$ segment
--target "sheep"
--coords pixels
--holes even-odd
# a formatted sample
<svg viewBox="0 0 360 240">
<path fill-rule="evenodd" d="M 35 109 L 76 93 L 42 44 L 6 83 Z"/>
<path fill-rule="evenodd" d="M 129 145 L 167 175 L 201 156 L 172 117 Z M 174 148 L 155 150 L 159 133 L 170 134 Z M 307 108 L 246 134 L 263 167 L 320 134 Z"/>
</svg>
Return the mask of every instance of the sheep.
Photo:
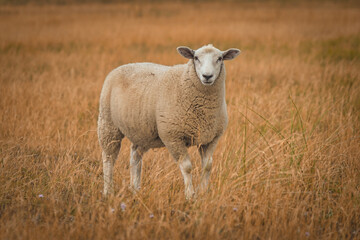
<svg viewBox="0 0 360 240">
<path fill-rule="evenodd" d="M 202 171 L 200 186 L 200 191 L 206 191 L 213 161 L 212 156 L 219 139 L 226 129 L 228 121 L 225 97 L 225 67 L 223 61 L 232 59 L 239 55 L 240 50 L 232 48 L 225 51 L 221 51 L 210 44 L 195 50 L 181 46 L 177 48 L 178 53 L 188 59 L 186 64 L 167 66 L 151 63 L 135 63 L 123 65 L 110 72 L 104 82 L 100 97 L 98 124 L 98 137 L 102 152 L 104 180 L 104 196 L 113 193 L 113 167 L 119 152 L 122 140 L 125 136 L 131 141 L 130 164 L 130 186 L 136 193 L 140 188 L 142 158 L 145 152 L 153 148 L 166 147 L 174 159 L 178 164 L 184 179 L 186 199 L 191 199 L 195 194 L 192 182 L 192 167 L 187 148 L 196 144 L 201 157 Z"/>
</svg>

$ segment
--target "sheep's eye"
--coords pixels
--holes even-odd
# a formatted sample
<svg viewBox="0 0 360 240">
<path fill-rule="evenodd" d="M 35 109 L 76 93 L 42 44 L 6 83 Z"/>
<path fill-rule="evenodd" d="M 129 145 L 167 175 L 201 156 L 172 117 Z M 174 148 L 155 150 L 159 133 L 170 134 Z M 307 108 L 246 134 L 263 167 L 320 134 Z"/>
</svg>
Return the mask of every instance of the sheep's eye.
<svg viewBox="0 0 360 240">
<path fill-rule="evenodd" d="M 223 61 L 222 60 L 222 57 L 220 57 L 216 60 L 219 62 Z"/>
<path fill-rule="evenodd" d="M 198 61 L 199 60 L 197 56 L 195 56 L 194 59 L 196 61 Z"/>
</svg>

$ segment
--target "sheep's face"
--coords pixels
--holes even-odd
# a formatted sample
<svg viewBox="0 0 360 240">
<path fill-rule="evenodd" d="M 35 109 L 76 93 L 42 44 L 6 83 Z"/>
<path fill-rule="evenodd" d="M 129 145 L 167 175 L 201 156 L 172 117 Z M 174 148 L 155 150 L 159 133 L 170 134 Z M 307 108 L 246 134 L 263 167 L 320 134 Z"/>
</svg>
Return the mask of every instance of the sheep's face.
<svg viewBox="0 0 360 240">
<path fill-rule="evenodd" d="M 177 49 L 180 54 L 186 58 L 193 59 L 194 64 L 197 75 L 199 79 L 203 85 L 212 85 L 218 77 L 221 71 L 223 63 L 223 60 L 230 60 L 236 57 L 240 52 L 240 50 L 232 48 L 225 51 L 221 51 L 211 45 L 207 45 L 195 51 L 187 47 L 178 47 Z"/>
</svg>

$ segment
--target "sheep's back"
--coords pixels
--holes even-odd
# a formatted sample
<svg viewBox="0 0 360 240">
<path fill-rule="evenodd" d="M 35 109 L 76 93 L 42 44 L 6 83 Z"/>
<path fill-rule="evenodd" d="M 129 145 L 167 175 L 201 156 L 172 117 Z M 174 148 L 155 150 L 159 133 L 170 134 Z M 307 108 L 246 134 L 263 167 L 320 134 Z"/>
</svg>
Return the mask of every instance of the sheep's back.
<svg viewBox="0 0 360 240">
<path fill-rule="evenodd" d="M 110 99 L 111 117 L 114 123 L 126 137 L 127 137 L 135 144 L 146 148 L 161 147 L 163 144 L 158 136 L 155 114 L 156 104 L 158 98 L 158 94 L 163 84 L 163 76 L 170 67 L 148 63 L 137 63 L 122 66 L 116 69 L 111 80 L 111 95 Z"/>
</svg>

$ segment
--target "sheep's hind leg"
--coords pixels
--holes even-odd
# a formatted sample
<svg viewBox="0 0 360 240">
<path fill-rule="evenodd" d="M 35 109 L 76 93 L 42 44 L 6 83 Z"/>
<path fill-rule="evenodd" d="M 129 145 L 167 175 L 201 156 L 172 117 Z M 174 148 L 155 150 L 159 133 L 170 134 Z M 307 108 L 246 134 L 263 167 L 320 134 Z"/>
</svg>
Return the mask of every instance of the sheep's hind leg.
<svg viewBox="0 0 360 240">
<path fill-rule="evenodd" d="M 113 193 L 113 168 L 121 146 L 121 141 L 124 136 L 118 129 L 114 127 L 110 128 L 100 124 L 99 130 L 98 128 L 99 141 L 102 148 L 103 173 L 104 175 L 104 188 L 103 195 L 106 196 Z"/>
<path fill-rule="evenodd" d="M 135 192 L 139 190 L 140 189 L 141 179 L 142 158 L 144 151 L 143 151 L 138 147 L 132 144 L 131 148 L 130 157 L 130 183 L 132 188 Z"/>
<path fill-rule="evenodd" d="M 113 194 L 113 169 L 117 155 L 118 155 L 118 150 L 116 153 L 107 155 L 104 150 L 102 153 L 103 166 L 104 182 L 104 193 L 103 191 L 104 196 L 107 196 L 109 194 Z"/>
<path fill-rule="evenodd" d="M 185 196 L 187 200 L 193 198 L 195 193 L 194 190 L 192 182 L 192 176 L 191 172 L 192 170 L 192 166 L 189 155 L 185 146 L 167 146 L 168 149 L 172 155 L 175 160 L 178 164 L 184 179 L 185 191 Z"/>
</svg>

